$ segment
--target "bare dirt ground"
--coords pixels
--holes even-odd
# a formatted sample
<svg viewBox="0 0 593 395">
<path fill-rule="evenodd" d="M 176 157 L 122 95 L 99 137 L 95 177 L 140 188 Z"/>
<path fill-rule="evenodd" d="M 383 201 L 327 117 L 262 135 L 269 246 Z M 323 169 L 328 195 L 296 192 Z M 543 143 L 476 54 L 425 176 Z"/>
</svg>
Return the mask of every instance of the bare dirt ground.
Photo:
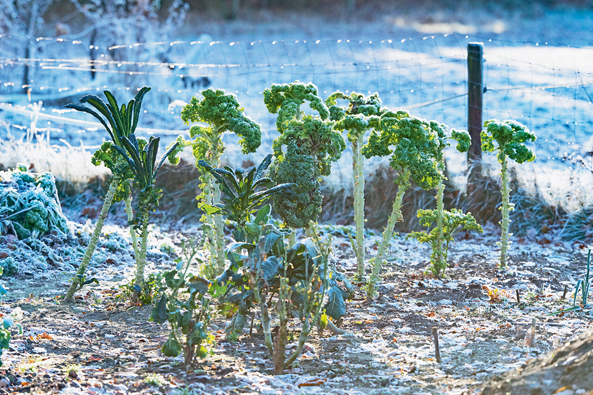
<svg viewBox="0 0 593 395">
<path fill-rule="evenodd" d="M 24 274 L 6 283 L 10 291 L 2 303 L 3 314 L 22 310 L 23 335 L 14 334 L 10 348 L 3 356 L 2 391 L 32 393 L 137 393 L 256 394 L 362 393 L 369 394 L 471 393 L 477 391 L 492 377 L 515 368 L 521 368 L 592 326 L 592 317 L 583 313 L 547 315 L 569 305 L 576 279 L 582 277 L 585 267 L 584 245 L 577 243 L 538 244 L 538 240 L 514 239 L 509 270 L 501 271 L 497 268 L 497 235 L 493 227 L 487 227 L 485 236 L 465 235 L 453 246 L 447 280 L 435 280 L 422 275 L 430 252 L 426 247 L 398 236 L 393 241 L 377 299 L 369 305 L 359 284 L 340 326 L 349 332 L 344 335 L 313 332 L 299 361 L 283 375 L 274 377 L 256 315 L 252 329 L 233 342 L 226 341 L 223 330 L 230 319 L 219 315 L 213 322 L 212 330 L 216 337 L 216 353 L 185 372 L 181 358 L 164 357 L 159 351 L 168 334 L 167 326 L 149 322 L 151 306 L 131 306 L 119 287 L 133 271 L 129 245 L 115 250 L 103 241 L 98 255 L 104 259 L 89 272 L 101 282 L 81 290 L 74 304 L 62 304 L 57 297 L 65 291 L 73 271 L 52 271 Z M 323 230 L 334 234 L 334 254 L 332 261 L 340 271 L 354 274 L 354 259 L 343 227 L 327 226 Z M 149 257 L 152 272 L 167 269 L 174 265 L 175 251 L 169 255 L 152 248 Z M 158 248 L 159 240 L 179 240 L 184 234 L 176 232 L 165 233 L 156 228 L 152 242 Z M 432 327 L 439 327 L 442 363 L 437 365 L 431 334 Z M 562 387 L 573 392 L 581 389 L 578 382 L 553 384 L 541 393 L 551 393 Z M 533 317 L 537 321 L 535 345 L 526 346 L 525 334 L 530 330 Z M 369 259 L 375 252 L 374 241 L 379 238 L 370 234 L 366 248 Z M 113 225 L 108 232 L 125 235 L 126 231 Z M 565 283 L 569 291 L 562 300 Z"/>
</svg>

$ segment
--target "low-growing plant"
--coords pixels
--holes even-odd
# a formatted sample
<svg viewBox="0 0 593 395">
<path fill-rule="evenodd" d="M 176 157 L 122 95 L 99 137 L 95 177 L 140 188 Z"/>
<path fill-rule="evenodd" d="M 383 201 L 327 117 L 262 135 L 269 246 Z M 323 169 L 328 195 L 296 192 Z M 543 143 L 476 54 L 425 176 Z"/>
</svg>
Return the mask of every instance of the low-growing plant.
<svg viewBox="0 0 593 395">
<path fill-rule="evenodd" d="M 484 123 L 485 130 L 481 131 L 482 150 L 486 152 L 493 152 L 497 151 L 497 158 L 501 165 L 502 193 L 502 201 L 501 240 L 499 244 L 501 248 L 500 264 L 500 268 L 506 267 L 507 256 L 508 248 L 510 244 L 509 237 L 509 214 L 515 207 L 509 200 L 508 162 L 506 158 L 514 160 L 519 164 L 535 160 L 535 155 L 533 151 L 524 144 L 527 142 L 534 142 L 536 138 L 535 134 L 518 122 L 513 120 L 500 121 L 496 120 L 489 120 Z"/>
<path fill-rule="evenodd" d="M 295 229 L 308 227 L 311 220 L 316 223 L 321 210 L 323 198 L 320 188 L 320 179 L 331 174 L 331 163 L 337 161 L 346 147 L 344 139 L 340 132 L 333 129 L 333 123 L 329 118 L 330 112 L 318 94 L 317 87 L 311 83 L 304 84 L 297 81 L 289 84 L 275 84 L 264 91 L 264 102 L 269 112 L 278 114 L 276 126 L 280 135 L 273 142 L 275 160 L 271 168 L 270 176 L 277 184 L 290 183 L 297 184 L 293 188 L 273 195 L 273 203 L 275 211 L 283 220 L 286 226 Z M 305 114 L 300 107 L 307 103 L 312 110 L 317 111 L 318 115 Z M 295 240 L 295 232 L 292 232 L 291 245 Z"/>
<path fill-rule="evenodd" d="M 35 239 L 52 231 L 68 233 L 69 229 L 66 218 L 62 213 L 54 177 L 51 173 L 33 174 L 29 173 L 25 165 L 19 164 L 13 171 L 5 173 L 4 178 L 0 178 L 0 235 L 12 233 L 22 240 L 29 238 Z M 4 275 L 12 275 L 5 270 Z"/>
<path fill-rule="evenodd" d="M 579 291 L 581 291 L 581 302 L 579 307 L 585 309 L 588 305 L 588 301 L 589 293 L 591 286 L 591 279 L 590 275 L 591 263 L 591 250 L 588 251 L 587 265 L 587 269 L 584 278 L 577 281 L 573 302 L 573 307 L 577 306 L 576 304 Z"/>
<path fill-rule="evenodd" d="M 141 305 L 149 305 L 153 303 L 156 297 L 160 295 L 163 291 L 164 281 L 162 273 L 150 273 L 144 282 L 141 287 L 135 283 L 136 279 L 133 279 L 128 283 L 119 286 L 119 294 L 115 297 L 118 298 L 128 300 L 136 299 Z"/>
<path fill-rule="evenodd" d="M 133 215 L 131 208 L 131 194 L 129 180 L 131 175 L 130 170 L 125 160 L 119 156 L 115 147 L 122 147 L 122 139 L 133 136 L 137 127 L 143 99 L 145 94 L 150 91 L 150 87 L 142 87 L 134 98 L 126 105 L 119 106 L 114 96 L 108 91 L 103 91 L 108 101 L 107 103 L 95 95 L 87 95 L 81 98 L 79 103 L 70 103 L 65 107 L 90 114 L 99 120 L 110 136 L 111 141 L 104 142 L 101 146 L 93 155 L 92 162 L 95 166 L 104 165 L 111 170 L 112 176 L 99 217 L 82 261 L 76 274 L 65 296 L 65 301 L 71 301 L 75 292 L 81 288 L 86 283 L 85 272 L 91 260 L 111 204 L 120 200 L 125 200 L 128 220 L 132 221 Z M 137 244 L 134 229 L 129 229 L 136 259 L 138 260 Z M 88 103 L 92 107 L 86 107 L 84 103 Z"/>
<path fill-rule="evenodd" d="M 353 164 L 353 176 L 354 220 L 356 229 L 355 240 L 349 235 L 357 262 L 357 278 L 360 280 L 364 279 L 365 272 L 364 253 L 364 225 L 365 221 L 364 178 L 364 158 L 362 151 L 365 133 L 370 130 L 378 128 L 381 116 L 384 111 L 381 107 L 381 101 L 377 93 L 368 97 L 354 92 L 349 95 L 339 92 L 334 92 L 325 102 L 329 109 L 331 119 L 335 121 L 334 129 L 342 132 L 347 131 L 347 137 L 352 146 Z M 348 106 L 341 107 L 336 104 L 339 99 L 348 101 Z"/>
<path fill-rule="evenodd" d="M 152 311 L 150 320 L 160 324 L 169 322 L 171 329 L 168 339 L 160 349 L 164 355 L 174 357 L 183 352 L 185 366 L 188 370 L 197 357 L 204 358 L 213 353 L 214 337 L 208 330 L 212 310 L 210 297 L 218 297 L 225 291 L 223 287 L 190 273 L 190 266 L 194 263 L 200 264 L 204 263 L 196 256 L 203 248 L 203 242 L 193 240 L 183 242 L 182 251 L 183 258 L 176 259 L 177 265 L 175 269 L 162 273 L 166 286 L 158 302 Z"/>
<path fill-rule="evenodd" d="M 166 382 L 165 378 L 161 375 L 156 373 L 151 373 L 144 377 L 144 383 L 157 387 L 159 387 L 163 386 Z"/>
<path fill-rule="evenodd" d="M 193 125 L 190 130 L 190 136 L 194 141 L 177 140 L 184 146 L 191 146 L 197 163 L 202 160 L 213 168 L 218 168 L 220 164 L 220 159 L 225 149 L 222 139 L 224 133 L 231 132 L 240 137 L 239 143 L 242 148 L 242 152 L 246 154 L 255 152 L 261 143 L 261 133 L 260 126 L 245 115 L 235 95 L 227 94 L 221 90 L 208 89 L 201 92 L 203 100 L 193 97 L 188 105 L 184 107 L 181 113 L 182 120 L 187 124 L 191 122 L 205 123 L 209 126 Z M 202 192 L 197 198 L 199 208 L 204 210 L 205 214 L 202 218 L 208 238 L 206 243 L 211 255 L 210 263 L 212 271 L 219 274 L 224 270 L 225 263 L 224 248 L 224 226 L 222 217 L 213 215 L 203 205 L 212 206 L 220 204 L 220 187 L 213 180 L 211 173 L 207 171 L 200 175 Z"/>
<path fill-rule="evenodd" d="M 372 273 L 368 283 L 367 299 L 372 301 L 382 265 L 390 241 L 393 236 L 396 223 L 402 220 L 401 208 L 404 194 L 410 186 L 410 180 L 414 181 L 418 186 L 424 189 L 431 189 L 436 187 L 440 179 L 438 155 L 439 142 L 437 130 L 433 129 L 435 123 L 430 123 L 412 116 L 405 111 L 392 112 L 388 111 L 381 116 L 379 131 L 373 130 L 368 142 L 363 148 L 363 155 L 368 158 L 375 156 L 390 156 L 390 166 L 399 172 L 396 182 L 398 189 L 391 213 L 379 244 L 377 255 L 374 259 Z"/>
<path fill-rule="evenodd" d="M 449 211 L 443 211 L 439 228 L 438 223 L 440 214 L 438 210 L 418 210 L 417 214 L 420 219 L 420 224 L 428 228 L 426 231 L 410 232 L 406 238 L 416 238 L 419 242 L 429 244 L 432 248 L 430 272 L 436 277 L 442 277 L 447 266 L 447 260 L 450 243 L 454 241 L 454 236 L 460 230 L 484 232 L 482 228 L 470 213 L 464 213 L 460 210 L 454 208 Z M 444 246 L 441 244 L 444 239 Z"/>
<path fill-rule="evenodd" d="M 176 158 L 169 156 L 176 152 L 179 144 L 176 140 L 167 149 L 161 160 L 157 163 L 157 158 L 160 140 L 159 137 L 151 137 L 148 142 L 137 139 L 133 133 L 128 137 L 122 137 L 121 141 L 123 148 L 119 146 L 113 146 L 126 161 L 133 175 L 134 182 L 139 189 L 138 198 L 138 209 L 137 216 L 134 220 L 134 227 L 139 229 L 141 234 L 140 247 L 138 251 L 135 281 L 135 286 L 142 288 L 144 281 L 144 273 L 146 262 L 148 232 L 149 218 L 150 212 L 155 210 L 159 203 L 159 200 L 162 195 L 162 190 L 154 187 L 154 183 L 157 175 L 165 160 L 168 158 L 170 162 L 177 163 Z M 133 300 L 137 298 L 137 294 L 134 295 Z"/>
</svg>

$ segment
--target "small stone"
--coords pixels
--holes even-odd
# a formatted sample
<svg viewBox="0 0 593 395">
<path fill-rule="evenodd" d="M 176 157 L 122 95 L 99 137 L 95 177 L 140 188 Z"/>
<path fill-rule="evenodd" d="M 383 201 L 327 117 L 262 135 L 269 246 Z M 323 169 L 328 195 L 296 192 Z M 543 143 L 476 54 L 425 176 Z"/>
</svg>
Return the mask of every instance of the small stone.
<svg viewBox="0 0 593 395">
<path fill-rule="evenodd" d="M 0 380 L 0 388 L 6 388 L 10 385 L 10 381 L 5 378 L 4 378 Z"/>
<path fill-rule="evenodd" d="M 47 353 L 46 349 L 41 347 L 34 347 L 32 351 L 33 353 L 38 354 L 43 354 Z"/>
<path fill-rule="evenodd" d="M 73 379 L 77 379 L 78 377 L 78 375 L 76 371 L 74 370 L 70 370 L 68 374 L 69 377 Z"/>
</svg>

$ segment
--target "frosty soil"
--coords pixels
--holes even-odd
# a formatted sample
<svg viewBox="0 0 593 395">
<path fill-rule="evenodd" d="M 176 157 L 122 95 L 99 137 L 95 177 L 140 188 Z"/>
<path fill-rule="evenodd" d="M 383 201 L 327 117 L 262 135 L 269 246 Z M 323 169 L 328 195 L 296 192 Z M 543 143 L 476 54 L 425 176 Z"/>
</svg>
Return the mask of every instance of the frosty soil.
<svg viewBox="0 0 593 395">
<path fill-rule="evenodd" d="M 74 305 L 59 305 L 54 297 L 64 292 L 74 267 L 66 273 L 56 270 L 38 274 L 24 274 L 24 279 L 8 281 L 10 292 L 3 307 L 5 312 L 19 308 L 23 311 L 24 334 L 14 336 L 10 349 L 3 358 L 13 390 L 40 392 L 69 388 L 70 393 L 164 392 L 187 389 L 200 393 L 342 393 L 414 393 L 430 391 L 456 393 L 480 387 L 488 377 L 521 366 L 527 360 L 550 351 L 591 324 L 590 317 L 578 314 L 545 316 L 568 303 L 562 300 L 565 282 L 571 286 L 584 270 L 584 258 L 580 244 L 541 245 L 516 238 L 511 251 L 512 262 L 507 272 L 498 271 L 494 227 L 486 227 L 486 235 L 458 241 L 452 248 L 450 259 L 453 265 L 446 280 L 428 279 L 421 274 L 427 263 L 428 248 L 400 237 L 394 239 L 390 248 L 397 258 L 385 264 L 378 299 L 370 305 L 365 305 L 363 292 L 358 288 L 340 327 L 349 333 L 344 335 L 313 334 L 297 364 L 284 375 L 272 376 L 262 336 L 257 326 L 234 342 L 225 341 L 223 330 L 229 320 L 219 316 L 213 321 L 217 342 L 216 354 L 202 362 L 188 374 L 183 371 L 181 359 L 163 357 L 159 350 L 166 339 L 167 327 L 148 322 L 150 307 L 131 307 L 124 298 L 118 298 L 119 290 L 133 264 L 130 244 L 111 252 L 103 239 L 94 269 L 100 284 L 88 288 Z M 342 228 L 329 226 L 324 231 L 334 233 L 334 264 L 351 276 L 355 269 L 355 260 Z M 183 233 L 176 232 L 160 233 L 157 229 L 151 242 L 150 271 L 169 269 L 174 256 L 159 251 L 160 237 L 168 236 L 168 243 L 179 240 Z M 436 364 L 430 331 L 433 326 L 440 327 L 442 366 Z M 532 316 L 538 320 L 535 347 L 525 347 L 525 333 L 530 329 Z M 376 236 L 369 235 L 366 242 L 367 258 L 375 253 Z M 126 231 L 112 224 L 107 233 L 125 235 Z M 67 366 L 80 365 L 78 373 L 67 375 Z M 515 289 L 520 290 L 521 304 L 515 301 Z"/>
</svg>

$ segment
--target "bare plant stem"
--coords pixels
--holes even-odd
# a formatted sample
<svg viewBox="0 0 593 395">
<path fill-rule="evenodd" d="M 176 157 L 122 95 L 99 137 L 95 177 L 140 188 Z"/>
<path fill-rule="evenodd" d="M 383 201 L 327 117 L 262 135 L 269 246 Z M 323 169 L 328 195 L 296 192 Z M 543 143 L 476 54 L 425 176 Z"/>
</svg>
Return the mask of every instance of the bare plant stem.
<svg viewBox="0 0 593 395">
<path fill-rule="evenodd" d="M 125 201 L 125 208 L 127 215 L 129 225 L 130 229 L 130 235 L 134 253 L 134 257 L 137 263 L 139 258 L 138 249 L 138 243 L 135 230 L 133 224 L 132 226 L 133 216 L 132 201 L 132 197 L 131 188 L 134 181 L 130 180 L 130 193 Z"/>
<path fill-rule="evenodd" d="M 509 212 L 513 209 L 509 201 L 509 190 L 507 168 L 508 168 L 506 155 L 502 155 L 501 165 L 502 191 L 502 209 L 501 232 L 501 240 L 500 245 L 501 249 L 500 268 L 506 267 L 507 254 L 509 243 L 509 225 L 510 221 L 509 216 Z"/>
<path fill-rule="evenodd" d="M 374 260 L 372 273 L 368 283 L 367 300 L 371 301 L 373 299 L 379 275 L 388 245 L 394 233 L 394 229 L 397 222 L 403 220 L 403 216 L 401 212 L 401 208 L 404 194 L 409 187 L 409 178 L 410 174 L 407 170 L 402 173 L 398 179 L 398 190 L 393 205 L 392 212 L 383 233 L 383 237 L 379 245 L 378 252 Z"/>
<path fill-rule="evenodd" d="M 102 209 L 90 241 L 76 275 L 72 280 L 72 282 L 65 296 L 65 301 L 71 301 L 75 292 L 82 287 L 83 279 L 78 276 L 83 276 L 91 260 L 98 241 L 106 218 L 110 207 L 111 207 L 118 185 L 118 179 L 112 178 L 107 194 L 104 201 Z"/>
<path fill-rule="evenodd" d="M 139 254 L 139 258 L 137 262 L 137 265 L 135 277 L 135 285 L 142 287 L 144 282 L 144 273 L 146 264 L 147 244 L 148 233 L 149 217 L 149 212 L 145 211 L 142 215 L 141 222 L 142 220 L 142 229 L 140 249 Z"/>
<path fill-rule="evenodd" d="M 437 230 L 438 228 L 437 238 L 435 246 L 435 261 L 431 264 L 433 264 L 433 272 L 436 277 L 443 276 L 447 265 L 446 261 L 444 261 L 443 252 L 444 235 L 443 230 L 443 214 L 444 210 L 443 195 L 444 188 L 443 177 L 445 176 L 442 176 L 437 188 L 437 194 L 436 198 L 437 202 Z"/>
<path fill-rule="evenodd" d="M 353 160 L 354 192 L 354 218 L 356 230 L 356 240 L 353 246 L 357 262 L 357 271 L 356 275 L 359 279 L 363 279 L 365 274 L 364 249 L 364 209 L 365 205 L 364 194 L 364 160 L 362 154 L 362 142 L 363 134 L 356 139 L 352 140 Z"/>
</svg>

